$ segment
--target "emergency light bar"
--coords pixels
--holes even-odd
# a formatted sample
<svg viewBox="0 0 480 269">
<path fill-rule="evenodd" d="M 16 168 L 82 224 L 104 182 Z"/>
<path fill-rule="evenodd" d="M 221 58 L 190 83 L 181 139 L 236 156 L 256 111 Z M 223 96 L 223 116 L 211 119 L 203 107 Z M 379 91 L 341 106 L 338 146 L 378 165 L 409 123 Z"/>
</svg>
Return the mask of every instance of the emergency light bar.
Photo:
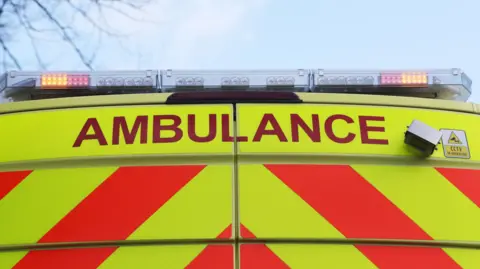
<svg viewBox="0 0 480 269">
<path fill-rule="evenodd" d="M 420 71 L 400 71 L 396 70 L 384 71 L 362 70 L 364 71 L 348 70 L 328 70 L 318 69 L 313 72 L 313 82 L 312 91 L 317 92 L 342 93 L 356 93 L 419 97 L 449 100 L 467 101 L 471 94 L 471 88 L 472 82 L 468 76 L 459 69 L 455 69 Z"/>
<path fill-rule="evenodd" d="M 157 92 L 158 86 L 158 71 L 145 70 L 147 71 L 105 71 L 83 72 L 74 71 L 66 72 L 26 72 L 12 71 L 5 74 L 0 79 L 0 91 L 6 97 L 14 96 L 18 94 L 41 95 L 54 95 L 61 96 L 66 95 L 70 96 L 115 93 L 134 93 Z"/>
<path fill-rule="evenodd" d="M 183 70 L 171 70 L 161 71 L 162 82 L 161 89 L 164 92 L 172 92 L 186 90 L 215 90 L 226 89 L 238 90 L 242 89 L 249 90 L 269 90 L 308 91 L 310 83 L 309 69 L 294 69 L 292 70 L 255 70 L 251 71 L 239 70 L 212 71 L 194 70 L 185 71 Z"/>
<path fill-rule="evenodd" d="M 355 93 L 402 96 L 406 96 L 452 100 L 466 101 L 471 94 L 472 81 L 459 68 L 438 70 L 347 70 L 301 69 L 279 70 L 177 70 L 113 71 L 71 72 L 26 72 L 14 71 L 5 73 L 0 79 L 0 93 L 5 97 L 18 100 L 65 97 L 70 96 L 156 92 L 174 92 L 231 91 L 272 91 L 295 92 Z"/>
</svg>

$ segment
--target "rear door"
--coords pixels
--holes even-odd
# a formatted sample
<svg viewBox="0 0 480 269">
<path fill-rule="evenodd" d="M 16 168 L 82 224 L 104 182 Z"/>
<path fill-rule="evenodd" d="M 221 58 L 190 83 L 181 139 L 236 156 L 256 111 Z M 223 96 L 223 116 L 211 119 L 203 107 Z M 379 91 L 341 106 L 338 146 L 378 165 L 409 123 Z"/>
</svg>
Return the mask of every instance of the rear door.
<svg viewBox="0 0 480 269">
<path fill-rule="evenodd" d="M 475 128 L 480 122 L 477 115 L 413 109 L 348 105 L 308 104 L 295 105 L 279 104 L 244 104 L 237 107 L 237 132 L 244 142 L 238 142 L 238 206 L 241 243 L 239 261 L 241 269 L 264 268 L 480 268 L 480 253 L 473 248 L 480 243 L 480 213 L 478 191 L 480 174 L 477 163 L 480 159 L 477 141 L 470 139 L 480 135 L 479 129 Z M 406 127 L 414 118 L 437 128 L 456 129 L 468 134 L 471 159 L 446 158 L 442 144 L 429 162 L 413 157 L 402 142 Z M 457 169 L 460 162 L 465 169 Z"/>
<path fill-rule="evenodd" d="M 0 268 L 104 268 L 234 268 L 234 251 L 232 238 L 233 200 L 233 176 L 232 109 L 232 105 L 129 105 L 113 107 L 88 107 L 72 109 L 53 109 L 0 115 L 0 126 L 5 130 L 0 133 Z"/>
</svg>

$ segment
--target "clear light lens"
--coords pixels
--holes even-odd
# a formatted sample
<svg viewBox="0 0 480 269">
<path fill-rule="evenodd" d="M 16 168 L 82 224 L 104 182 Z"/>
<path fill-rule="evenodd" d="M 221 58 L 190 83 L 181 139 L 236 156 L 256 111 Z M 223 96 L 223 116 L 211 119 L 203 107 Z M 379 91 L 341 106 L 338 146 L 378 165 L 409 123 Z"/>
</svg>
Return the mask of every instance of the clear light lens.
<svg viewBox="0 0 480 269">
<path fill-rule="evenodd" d="M 153 79 L 151 78 L 146 78 L 142 81 L 144 81 L 144 86 L 153 86 Z"/>
<path fill-rule="evenodd" d="M 295 83 L 295 79 L 292 77 L 288 77 L 287 79 L 286 77 L 285 83 L 288 85 L 294 85 Z"/>
<path fill-rule="evenodd" d="M 267 80 L 267 85 L 275 85 L 276 83 L 276 78 L 274 77 L 268 77 Z"/>
<path fill-rule="evenodd" d="M 133 77 L 135 78 L 129 77 L 125 78 L 121 77 L 117 77 L 111 78 L 112 77 L 109 77 L 105 78 L 98 78 L 96 85 L 100 87 L 132 87 L 153 86 L 154 82 L 152 78 L 148 77 L 143 78 L 139 77 Z"/>
<path fill-rule="evenodd" d="M 177 78 L 176 80 L 176 84 L 179 86 L 181 86 L 185 85 L 185 79 L 183 78 Z"/>
<path fill-rule="evenodd" d="M 317 81 L 318 81 L 318 85 L 319 84 L 325 85 L 329 83 L 328 78 L 324 77 L 319 77 Z"/>
<path fill-rule="evenodd" d="M 134 82 L 132 78 L 126 78 L 125 81 L 125 85 L 128 86 L 133 86 L 134 84 Z"/>
<path fill-rule="evenodd" d="M 373 85 L 375 80 L 374 79 L 372 76 L 366 76 L 364 80 L 365 84 L 372 85 Z"/>
<path fill-rule="evenodd" d="M 142 86 L 143 82 L 144 81 L 140 78 L 134 78 L 134 85 L 138 87 L 141 86 Z"/>
<path fill-rule="evenodd" d="M 107 78 L 105 81 L 105 85 L 108 86 L 112 86 L 113 84 L 113 79 L 111 78 Z"/>
<path fill-rule="evenodd" d="M 180 77 L 176 79 L 176 85 L 179 86 L 202 86 L 204 83 L 204 79 L 201 77 Z"/>
<path fill-rule="evenodd" d="M 231 79 L 226 77 L 225 77 L 221 79 L 221 84 L 225 86 L 231 85 Z"/>
<path fill-rule="evenodd" d="M 203 85 L 204 81 L 204 79 L 200 77 L 196 77 L 195 80 L 195 85 L 199 86 Z"/>
<path fill-rule="evenodd" d="M 225 77 L 221 78 L 221 85 L 224 86 L 248 86 L 249 84 L 249 79 L 246 77 Z"/>
<path fill-rule="evenodd" d="M 354 85 L 373 85 L 374 83 L 374 78 L 371 76 L 347 76 L 349 77 L 341 76 L 329 76 L 327 77 L 324 76 L 317 78 L 317 84 L 320 85 L 331 85 L 335 86 Z"/>
<path fill-rule="evenodd" d="M 295 81 L 296 80 L 292 77 L 285 77 L 281 76 L 279 77 L 268 77 L 267 80 L 267 85 L 277 85 L 281 86 L 294 85 Z"/>
<path fill-rule="evenodd" d="M 116 78 L 115 81 L 115 86 L 123 86 L 124 84 L 124 79 L 122 78 Z"/>
</svg>

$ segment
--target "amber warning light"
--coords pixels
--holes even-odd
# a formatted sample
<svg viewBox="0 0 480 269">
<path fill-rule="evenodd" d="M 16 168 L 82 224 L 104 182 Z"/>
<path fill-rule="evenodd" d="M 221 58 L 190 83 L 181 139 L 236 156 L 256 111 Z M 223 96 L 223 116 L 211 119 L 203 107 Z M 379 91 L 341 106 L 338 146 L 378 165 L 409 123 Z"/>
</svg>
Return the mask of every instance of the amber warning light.
<svg viewBox="0 0 480 269">
<path fill-rule="evenodd" d="M 382 73 L 380 77 L 380 85 L 403 86 L 428 86 L 428 75 L 424 72 L 408 72 L 406 73 Z"/>
<path fill-rule="evenodd" d="M 48 74 L 41 74 L 41 89 L 55 89 L 76 88 L 87 88 L 90 84 L 89 75 L 79 74 Z"/>
</svg>

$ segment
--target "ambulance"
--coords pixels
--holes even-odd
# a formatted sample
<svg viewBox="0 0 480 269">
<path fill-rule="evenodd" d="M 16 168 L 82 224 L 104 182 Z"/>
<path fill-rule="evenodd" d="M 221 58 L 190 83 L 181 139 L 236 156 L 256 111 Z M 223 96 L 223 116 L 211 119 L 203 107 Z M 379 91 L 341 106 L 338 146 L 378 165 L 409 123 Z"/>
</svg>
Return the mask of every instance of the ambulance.
<svg viewBox="0 0 480 269">
<path fill-rule="evenodd" d="M 44 72 L 10 71 L 0 77 L 0 91 L 3 102 L 0 106 L 0 269 L 131 269 L 135 268 L 188 269 L 374 269 L 427 269 L 480 268 L 480 106 L 466 101 L 471 94 L 472 82 L 461 69 L 423 70 L 335 70 L 306 68 L 286 70 L 167 70 Z"/>
</svg>

